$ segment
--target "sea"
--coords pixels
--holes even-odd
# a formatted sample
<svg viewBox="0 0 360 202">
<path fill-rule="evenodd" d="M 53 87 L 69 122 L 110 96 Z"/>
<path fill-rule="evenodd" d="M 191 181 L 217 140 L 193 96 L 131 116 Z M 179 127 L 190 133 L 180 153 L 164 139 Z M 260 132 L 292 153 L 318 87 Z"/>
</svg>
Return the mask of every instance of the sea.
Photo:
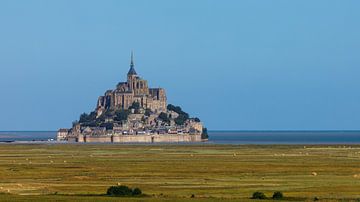
<svg viewBox="0 0 360 202">
<path fill-rule="evenodd" d="M 307 144 L 313 145 L 320 144 L 360 144 L 360 131 L 209 131 L 209 141 L 202 144 L 237 144 L 241 145 L 252 144 L 258 145 L 285 144 L 298 144 L 302 145 Z M 25 141 L 29 142 L 36 141 L 53 142 L 56 138 L 56 131 L 0 131 L 0 142 L 12 142 Z"/>
</svg>

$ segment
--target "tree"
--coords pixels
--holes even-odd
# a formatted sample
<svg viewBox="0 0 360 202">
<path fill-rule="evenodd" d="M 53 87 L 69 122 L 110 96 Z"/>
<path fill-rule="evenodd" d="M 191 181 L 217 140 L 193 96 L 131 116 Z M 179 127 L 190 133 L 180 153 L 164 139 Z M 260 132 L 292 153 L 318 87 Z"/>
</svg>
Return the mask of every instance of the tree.
<svg viewBox="0 0 360 202">
<path fill-rule="evenodd" d="M 254 192 L 252 196 L 252 199 L 266 199 L 266 195 L 262 192 Z"/>
<path fill-rule="evenodd" d="M 96 116 L 96 112 L 91 112 L 90 114 L 84 113 L 83 112 L 80 116 L 79 123 L 83 126 L 88 126 L 93 127 L 97 126 Z"/>
<path fill-rule="evenodd" d="M 119 110 L 115 112 L 115 115 L 114 120 L 117 121 L 124 121 L 128 119 L 129 111 L 127 110 Z"/>
<path fill-rule="evenodd" d="M 189 119 L 189 114 L 185 112 L 180 108 L 182 107 L 171 105 L 173 104 L 169 104 L 167 107 L 167 108 L 169 111 L 173 111 L 177 113 L 179 116 L 176 118 L 174 120 L 177 125 L 182 125 L 187 121 L 185 120 Z"/>
<path fill-rule="evenodd" d="M 189 115 L 186 113 L 181 113 L 183 114 L 178 114 L 180 115 L 176 118 L 174 120 L 177 125 L 184 125 L 185 121 L 189 118 Z"/>
<path fill-rule="evenodd" d="M 83 123 L 90 122 L 91 121 L 91 117 L 86 113 L 82 113 L 80 116 L 79 123 Z"/>
<path fill-rule="evenodd" d="M 138 110 L 140 109 L 140 104 L 141 103 L 137 102 L 134 101 L 130 107 L 129 108 L 129 109 L 133 109 Z"/>
<path fill-rule="evenodd" d="M 134 188 L 133 192 L 132 190 L 132 195 L 134 196 L 138 196 L 142 194 L 142 193 L 141 189 L 137 188 Z"/>
<path fill-rule="evenodd" d="M 179 114 L 180 114 L 184 113 L 181 108 L 182 107 L 171 105 L 173 104 L 169 104 L 167 107 L 168 110 L 173 111 Z"/>
<path fill-rule="evenodd" d="M 151 114 L 151 109 L 146 108 L 148 109 L 145 110 L 145 114 L 143 115 L 147 116 L 150 116 Z"/>
<path fill-rule="evenodd" d="M 102 123 L 101 122 L 100 127 L 105 127 L 107 131 L 108 130 L 112 130 L 113 128 L 113 123 Z"/>
<path fill-rule="evenodd" d="M 201 120 L 197 117 L 195 117 L 194 120 L 196 122 L 201 122 Z"/>
<path fill-rule="evenodd" d="M 113 186 L 109 187 L 107 191 L 107 195 L 112 196 L 120 196 L 118 197 L 125 196 L 138 196 L 142 194 L 142 193 L 141 189 L 138 188 L 132 189 L 127 186 L 123 185 L 119 186 Z"/>
<path fill-rule="evenodd" d="M 204 127 L 202 131 L 201 138 L 204 139 L 208 139 L 209 138 L 207 128 Z"/>
<path fill-rule="evenodd" d="M 120 186 L 113 186 L 109 187 L 107 191 L 107 195 L 112 196 L 132 196 L 133 191 L 132 190 L 132 189 L 126 186 L 122 185 Z"/>
<path fill-rule="evenodd" d="M 167 114 L 163 112 L 161 112 L 158 117 L 160 119 L 165 122 L 170 123 L 170 119 L 169 119 Z"/>
<path fill-rule="evenodd" d="M 282 192 L 278 191 L 274 192 L 274 193 L 272 198 L 276 200 L 283 199 L 283 197 L 284 197 Z"/>
</svg>

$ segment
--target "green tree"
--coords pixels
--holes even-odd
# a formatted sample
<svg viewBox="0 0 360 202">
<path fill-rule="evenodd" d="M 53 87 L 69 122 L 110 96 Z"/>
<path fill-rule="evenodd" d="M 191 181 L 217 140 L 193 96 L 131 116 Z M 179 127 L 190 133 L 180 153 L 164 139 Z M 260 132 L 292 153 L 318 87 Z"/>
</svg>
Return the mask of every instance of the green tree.
<svg viewBox="0 0 360 202">
<path fill-rule="evenodd" d="M 150 116 L 151 114 L 151 109 L 148 109 L 148 107 L 145 111 L 145 116 Z"/>
<path fill-rule="evenodd" d="M 183 114 L 178 114 L 180 115 L 176 118 L 174 120 L 177 125 L 184 125 L 185 121 L 189 118 L 189 115 L 186 113 L 181 113 Z"/>
<path fill-rule="evenodd" d="M 266 199 L 266 195 L 262 192 L 254 192 L 252 196 L 252 199 Z"/>
<path fill-rule="evenodd" d="M 134 196 L 138 196 L 142 194 L 142 193 L 141 189 L 138 188 L 132 189 L 127 186 L 122 185 L 120 186 L 113 186 L 109 187 L 107 191 L 107 195 L 112 196 L 124 197 Z"/>
<path fill-rule="evenodd" d="M 115 112 L 115 115 L 114 120 L 117 121 L 124 121 L 128 119 L 129 111 L 127 110 L 119 110 Z"/>
<path fill-rule="evenodd" d="M 102 123 L 101 122 L 100 127 L 105 127 L 107 131 L 108 130 L 112 130 L 113 129 L 113 125 L 115 124 L 112 123 Z"/>
<path fill-rule="evenodd" d="M 170 123 L 170 119 L 169 119 L 167 114 L 163 112 L 161 112 L 158 117 L 158 118 L 167 123 Z"/>
<path fill-rule="evenodd" d="M 107 191 L 107 195 L 112 196 L 132 196 L 133 190 L 130 188 L 126 186 L 122 185 L 120 186 L 113 186 L 109 187 Z"/>
<path fill-rule="evenodd" d="M 79 123 L 85 123 L 90 121 L 90 116 L 86 113 L 82 113 L 80 116 Z"/>
<path fill-rule="evenodd" d="M 208 139 L 209 138 L 208 133 L 207 127 L 206 129 L 204 126 L 201 136 L 202 139 Z"/>
<path fill-rule="evenodd" d="M 132 190 L 132 195 L 134 196 L 138 196 L 142 194 L 142 193 L 141 189 L 137 188 L 134 188 L 133 192 Z"/>
<path fill-rule="evenodd" d="M 173 111 L 179 114 L 180 114 L 184 113 L 181 108 L 182 107 L 171 105 L 173 104 L 169 104 L 167 107 L 168 110 Z"/>
<path fill-rule="evenodd" d="M 284 199 L 282 198 L 284 197 L 282 192 L 278 191 L 274 192 L 274 193 L 272 198 L 276 200 Z"/>
<path fill-rule="evenodd" d="M 129 109 L 133 109 L 138 110 L 140 109 L 140 103 L 138 102 L 133 102 L 131 106 L 130 105 Z"/>
<path fill-rule="evenodd" d="M 179 116 L 176 118 L 174 120 L 177 125 L 184 125 L 184 124 L 189 118 L 189 114 L 185 112 L 180 108 L 182 107 L 171 105 L 173 104 L 169 104 L 167 107 L 167 108 L 169 111 L 173 111 L 177 113 Z"/>
</svg>

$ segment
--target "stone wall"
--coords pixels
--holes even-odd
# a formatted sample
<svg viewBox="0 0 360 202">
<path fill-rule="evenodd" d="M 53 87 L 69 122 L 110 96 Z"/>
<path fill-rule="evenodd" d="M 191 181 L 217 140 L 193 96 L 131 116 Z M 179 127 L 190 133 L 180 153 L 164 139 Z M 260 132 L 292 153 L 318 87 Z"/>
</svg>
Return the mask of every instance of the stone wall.
<svg viewBox="0 0 360 202">
<path fill-rule="evenodd" d="M 90 142 L 88 143 L 96 142 L 100 142 L 105 143 L 103 142 L 125 143 L 159 143 L 163 142 L 166 143 L 187 142 L 200 142 L 202 141 L 201 136 L 200 134 L 195 135 L 183 134 L 164 134 L 162 135 L 113 135 L 95 136 L 87 135 L 84 137 L 80 137 L 78 138 L 78 142 Z"/>
<path fill-rule="evenodd" d="M 86 135 L 84 138 L 84 142 L 90 142 L 88 143 L 96 142 L 103 143 L 108 142 L 112 142 L 112 140 L 111 136 L 107 135 L 100 136 L 96 136 Z"/>
</svg>

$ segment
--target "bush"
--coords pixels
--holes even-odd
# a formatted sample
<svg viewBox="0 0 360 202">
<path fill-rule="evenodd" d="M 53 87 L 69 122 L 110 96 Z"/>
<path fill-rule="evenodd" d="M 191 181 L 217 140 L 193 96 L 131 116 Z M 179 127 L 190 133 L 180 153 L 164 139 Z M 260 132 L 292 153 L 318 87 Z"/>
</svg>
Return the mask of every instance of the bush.
<svg viewBox="0 0 360 202">
<path fill-rule="evenodd" d="M 185 121 L 189 118 L 189 115 L 186 113 L 182 113 L 184 114 L 179 114 L 179 116 L 175 119 L 174 120 L 177 125 L 184 125 Z"/>
<path fill-rule="evenodd" d="M 138 196 L 142 194 L 142 193 L 141 189 L 137 188 L 133 189 L 133 190 L 127 186 L 122 185 L 120 186 L 113 186 L 109 187 L 107 191 L 107 195 L 112 196 Z"/>
<path fill-rule="evenodd" d="M 138 196 L 142 194 L 142 193 L 141 189 L 137 188 L 135 188 L 132 192 L 133 197 L 134 196 Z"/>
<path fill-rule="evenodd" d="M 127 110 L 119 110 L 115 112 L 115 116 L 114 120 L 117 121 L 126 121 L 128 119 L 129 111 Z"/>
<path fill-rule="evenodd" d="M 202 131 L 201 138 L 204 139 L 208 139 L 209 138 L 207 128 L 203 128 L 203 133 Z"/>
<path fill-rule="evenodd" d="M 254 192 L 252 196 L 252 199 L 266 199 L 266 197 L 264 193 L 262 192 Z"/>
<path fill-rule="evenodd" d="M 120 186 L 111 186 L 107 191 L 107 195 L 114 196 L 131 196 L 133 191 L 129 187 L 122 185 Z"/>
<path fill-rule="evenodd" d="M 167 108 L 169 111 L 173 111 L 177 113 L 179 116 L 175 119 L 174 120 L 177 125 L 183 125 L 188 118 L 189 120 L 189 114 L 185 112 L 180 108 L 182 107 L 171 105 L 173 104 L 169 104 L 167 107 Z"/>
<path fill-rule="evenodd" d="M 130 105 L 129 109 L 133 109 L 138 110 L 140 109 L 140 103 L 138 102 L 133 102 L 131 106 Z"/>
<path fill-rule="evenodd" d="M 145 115 L 146 116 L 150 116 L 151 114 L 151 109 L 146 109 L 145 112 L 144 116 Z"/>
<path fill-rule="evenodd" d="M 95 120 L 96 120 L 96 112 L 92 112 L 89 114 L 85 113 L 81 114 L 79 121 L 79 123 L 86 123 L 91 122 Z"/>
<path fill-rule="evenodd" d="M 107 131 L 108 130 L 112 130 L 113 129 L 113 125 L 115 124 L 112 123 L 102 123 L 101 122 L 100 127 L 105 127 Z"/>
<path fill-rule="evenodd" d="M 170 119 L 169 119 L 167 114 L 163 112 L 161 112 L 158 117 L 158 118 L 167 123 L 170 123 Z"/>
<path fill-rule="evenodd" d="M 284 197 L 282 192 L 278 191 L 274 192 L 274 193 L 272 198 L 275 199 L 283 199 L 283 197 Z"/>
<path fill-rule="evenodd" d="M 167 107 L 168 110 L 173 111 L 179 114 L 183 113 L 182 109 L 180 108 L 182 107 L 171 105 L 173 104 L 169 104 Z"/>
</svg>

